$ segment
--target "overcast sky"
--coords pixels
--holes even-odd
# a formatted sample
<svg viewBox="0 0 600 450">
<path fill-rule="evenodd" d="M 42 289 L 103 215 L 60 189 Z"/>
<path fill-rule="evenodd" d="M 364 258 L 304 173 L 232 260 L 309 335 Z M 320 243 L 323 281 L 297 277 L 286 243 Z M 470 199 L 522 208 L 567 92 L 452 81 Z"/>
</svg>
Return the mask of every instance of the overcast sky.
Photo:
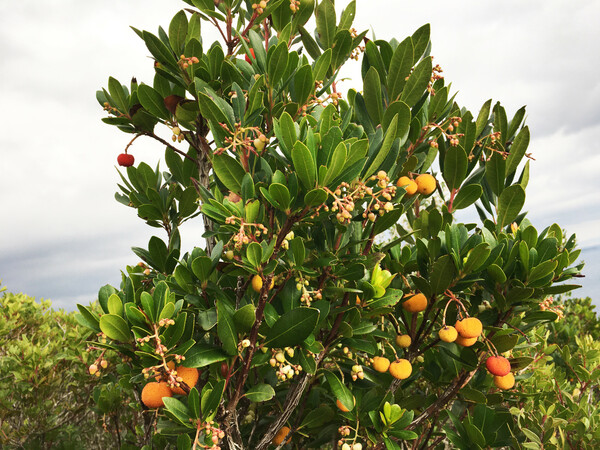
<svg viewBox="0 0 600 450">
<path fill-rule="evenodd" d="M 118 286 L 124 266 L 139 262 L 129 247 L 146 245 L 153 232 L 132 211 L 113 200 L 118 178 L 115 160 L 131 137 L 99 121 L 104 115 L 95 98 L 95 90 L 106 85 L 111 74 L 126 85 L 132 76 L 151 85 L 153 75 L 152 62 L 144 45 L 128 25 L 155 32 L 160 24 L 166 29 L 172 17 L 185 3 L 165 0 L 105 0 L 101 2 L 74 0 L 20 0 L 16 2 L 0 1 L 0 242 L 0 278 L 9 290 L 53 300 L 54 306 L 73 309 L 76 303 L 94 301 L 99 287 L 107 283 Z M 598 140 L 600 121 L 599 1 L 580 0 L 438 1 L 358 0 L 355 28 L 375 30 L 376 38 L 401 40 L 425 23 L 431 23 L 434 62 L 441 65 L 459 103 L 475 112 L 488 98 L 502 101 L 510 118 L 519 107 L 527 105 L 527 122 L 533 135 L 529 149 L 537 160 L 532 165 L 526 205 L 530 219 L 539 230 L 555 222 L 577 235 L 587 265 L 580 295 L 594 296 L 600 287 L 600 161 Z M 131 152 L 154 167 L 164 153 L 162 148 L 141 138 Z M 201 244 L 201 227 L 187 223 L 182 230 L 184 251 Z M 204 23 L 205 42 L 217 37 Z M 349 2 L 337 0 L 338 12 Z M 347 81 L 342 88 L 360 86 Z"/>
</svg>

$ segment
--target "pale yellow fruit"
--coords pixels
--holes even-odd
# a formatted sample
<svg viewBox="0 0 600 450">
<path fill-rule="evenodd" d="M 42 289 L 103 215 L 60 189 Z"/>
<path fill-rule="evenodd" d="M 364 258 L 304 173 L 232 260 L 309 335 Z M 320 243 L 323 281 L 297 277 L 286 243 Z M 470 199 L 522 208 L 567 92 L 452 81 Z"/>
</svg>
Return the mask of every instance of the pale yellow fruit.
<svg viewBox="0 0 600 450">
<path fill-rule="evenodd" d="M 410 336 L 408 335 L 397 335 L 396 338 L 396 343 L 399 347 L 404 348 L 408 348 L 411 344 L 412 340 Z"/>
<path fill-rule="evenodd" d="M 381 357 L 377 356 L 373 358 L 373 366 L 374 370 L 375 370 L 382 373 L 387 372 L 390 365 L 390 361 L 385 357 Z"/>
<path fill-rule="evenodd" d="M 417 185 L 419 193 L 423 195 L 429 195 L 435 191 L 437 186 L 436 180 L 432 175 L 428 174 L 422 174 L 417 177 L 415 181 Z"/>
<path fill-rule="evenodd" d="M 440 329 L 438 334 L 440 339 L 445 342 L 446 342 L 450 343 L 456 341 L 458 334 L 457 330 L 452 326 L 445 326 L 441 329 Z"/>
<path fill-rule="evenodd" d="M 408 360 L 404 359 L 399 359 L 396 361 L 391 363 L 389 367 L 389 371 L 391 375 L 395 378 L 401 380 L 406 379 L 411 376 L 412 370 L 412 365 Z"/>
<path fill-rule="evenodd" d="M 410 177 L 403 176 L 398 179 L 398 180 L 396 185 L 405 189 L 407 195 L 411 196 L 415 194 L 417 192 L 418 188 L 417 183 L 409 178 Z"/>
<path fill-rule="evenodd" d="M 515 384 L 515 379 L 513 374 L 511 373 L 506 374 L 508 375 L 502 376 L 494 376 L 494 384 L 499 388 L 503 390 L 507 390 L 513 388 Z"/>
<path fill-rule="evenodd" d="M 252 279 L 251 284 L 254 291 L 258 293 L 262 290 L 263 285 L 263 281 L 262 279 L 259 275 L 255 275 Z"/>
</svg>

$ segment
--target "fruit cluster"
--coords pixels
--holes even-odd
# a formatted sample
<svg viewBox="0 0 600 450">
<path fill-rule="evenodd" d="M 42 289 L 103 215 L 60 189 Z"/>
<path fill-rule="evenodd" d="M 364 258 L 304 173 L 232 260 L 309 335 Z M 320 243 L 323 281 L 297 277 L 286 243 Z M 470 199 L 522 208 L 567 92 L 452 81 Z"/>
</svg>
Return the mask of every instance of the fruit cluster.
<svg viewBox="0 0 600 450">
<path fill-rule="evenodd" d="M 395 361 L 390 363 L 389 358 L 377 356 L 373 358 L 372 367 L 378 372 L 382 373 L 389 372 L 393 377 L 397 379 L 402 380 L 409 378 L 412 373 L 412 364 L 408 360 L 404 359 L 398 359 Z"/>
</svg>

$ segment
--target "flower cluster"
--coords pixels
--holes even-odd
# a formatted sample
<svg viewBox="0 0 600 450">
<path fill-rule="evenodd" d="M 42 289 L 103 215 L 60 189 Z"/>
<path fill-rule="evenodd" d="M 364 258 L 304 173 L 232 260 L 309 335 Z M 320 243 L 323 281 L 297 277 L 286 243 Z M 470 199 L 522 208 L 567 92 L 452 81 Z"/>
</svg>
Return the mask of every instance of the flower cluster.
<svg viewBox="0 0 600 450">
<path fill-rule="evenodd" d="M 255 14 L 262 14 L 267 6 L 268 2 L 268 0 L 262 0 L 258 3 L 256 3 L 252 4 L 252 9 L 255 10 Z"/>
<path fill-rule="evenodd" d="M 225 223 L 231 225 L 235 225 L 238 220 L 240 222 L 239 231 L 231 238 L 234 244 L 235 249 L 239 251 L 245 245 L 249 244 L 251 240 L 256 241 L 256 237 L 267 234 L 268 232 L 267 228 L 263 225 L 259 223 L 246 223 L 243 219 L 233 216 L 226 218 Z M 253 226 L 256 231 L 251 231 Z"/>
<path fill-rule="evenodd" d="M 550 311 L 556 313 L 559 319 L 564 318 L 564 305 L 560 304 L 554 304 L 554 298 L 551 296 L 549 296 L 540 303 L 540 309 L 544 311 Z"/>
<path fill-rule="evenodd" d="M 187 57 L 186 58 L 184 54 L 180 55 L 180 59 L 178 63 L 183 69 L 187 69 L 191 65 L 199 63 L 199 59 L 196 57 Z"/>
<path fill-rule="evenodd" d="M 272 357 L 269 361 L 269 364 L 273 367 L 277 367 L 278 369 L 276 373 L 277 377 L 280 381 L 285 381 L 292 378 L 294 375 L 298 375 L 302 369 L 301 365 L 293 363 L 287 360 L 286 355 L 291 358 L 294 356 L 294 349 L 286 346 L 283 351 L 279 349 L 272 349 Z"/>
</svg>

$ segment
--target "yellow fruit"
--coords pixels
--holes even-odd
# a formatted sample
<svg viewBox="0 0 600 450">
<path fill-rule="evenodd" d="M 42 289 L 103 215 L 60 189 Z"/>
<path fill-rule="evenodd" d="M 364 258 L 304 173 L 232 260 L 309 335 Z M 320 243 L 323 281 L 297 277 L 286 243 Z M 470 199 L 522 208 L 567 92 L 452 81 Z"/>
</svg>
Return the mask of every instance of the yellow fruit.
<svg viewBox="0 0 600 450">
<path fill-rule="evenodd" d="M 503 390 L 507 390 L 513 388 L 515 384 L 515 379 L 513 374 L 511 373 L 506 374 L 508 375 L 502 376 L 494 376 L 494 384 L 499 388 Z"/>
<path fill-rule="evenodd" d="M 381 357 L 377 356 L 373 358 L 373 368 L 377 371 L 383 373 L 387 371 L 390 365 L 390 361 L 385 357 Z"/>
<path fill-rule="evenodd" d="M 427 299 L 424 294 L 420 293 L 416 294 L 407 294 L 404 298 L 409 297 L 409 299 L 403 302 L 402 305 L 405 310 L 412 313 L 417 313 L 423 311 L 427 308 Z"/>
<path fill-rule="evenodd" d="M 272 444 L 276 446 L 279 446 L 290 433 L 290 428 L 286 426 L 283 426 L 277 433 L 273 439 Z M 291 435 L 287 440 L 288 443 L 291 439 Z"/>
<path fill-rule="evenodd" d="M 442 341 L 450 343 L 456 341 L 457 337 L 458 337 L 458 333 L 454 327 L 452 326 L 444 326 L 443 328 L 439 330 L 439 337 Z"/>
<path fill-rule="evenodd" d="M 478 337 L 470 338 L 466 338 L 459 335 L 456 339 L 455 343 L 464 347 L 469 347 L 473 345 L 477 342 Z"/>
<path fill-rule="evenodd" d="M 412 341 L 410 336 L 408 335 L 397 335 L 396 339 L 396 343 L 399 347 L 404 348 L 408 348 L 411 344 Z"/>
<path fill-rule="evenodd" d="M 432 175 L 428 174 L 422 174 L 417 177 L 415 181 L 417 185 L 418 190 L 419 194 L 428 195 L 432 193 L 436 190 L 437 185 L 436 184 L 436 179 Z"/>
<path fill-rule="evenodd" d="M 482 324 L 480 320 L 473 317 L 469 317 L 464 319 L 456 321 L 455 327 L 458 333 L 464 338 L 476 338 L 480 336 L 482 332 Z"/>
<path fill-rule="evenodd" d="M 189 368 L 180 366 L 176 368 L 177 376 L 182 378 L 184 382 L 188 385 L 190 389 L 194 387 L 197 382 L 199 377 L 199 373 L 198 369 L 194 368 Z M 181 395 L 188 395 L 181 386 L 172 388 L 173 393 Z"/>
<path fill-rule="evenodd" d="M 412 365 L 408 360 L 404 359 L 399 359 L 396 361 L 391 363 L 389 367 L 389 371 L 391 375 L 395 378 L 401 380 L 406 379 L 411 376 L 412 370 Z"/>
<path fill-rule="evenodd" d="M 150 382 L 145 385 L 142 391 L 141 397 L 142 401 L 148 408 L 153 409 L 158 408 L 164 406 L 163 397 L 172 397 L 172 393 L 169 387 L 166 382 Z"/>
<path fill-rule="evenodd" d="M 403 176 L 398 179 L 396 186 L 397 185 L 398 187 L 402 187 L 406 190 L 406 194 L 410 196 L 415 194 L 418 190 L 418 186 L 416 182 L 405 176 Z"/>
<path fill-rule="evenodd" d="M 509 360 L 502 356 L 492 356 L 486 359 L 486 367 L 491 374 L 495 376 L 501 376 L 499 377 L 506 376 L 511 370 L 511 366 Z"/>
<path fill-rule="evenodd" d="M 338 399 L 337 398 L 336 403 L 337 407 L 343 412 L 349 412 L 350 410 L 344 406 L 340 400 Z M 354 405 L 356 405 L 356 401 L 354 397 L 353 396 L 353 401 Z"/>
<path fill-rule="evenodd" d="M 262 279 L 259 275 L 255 275 L 252 279 L 251 284 L 254 291 L 258 293 L 262 290 L 263 285 L 263 281 Z"/>
</svg>

